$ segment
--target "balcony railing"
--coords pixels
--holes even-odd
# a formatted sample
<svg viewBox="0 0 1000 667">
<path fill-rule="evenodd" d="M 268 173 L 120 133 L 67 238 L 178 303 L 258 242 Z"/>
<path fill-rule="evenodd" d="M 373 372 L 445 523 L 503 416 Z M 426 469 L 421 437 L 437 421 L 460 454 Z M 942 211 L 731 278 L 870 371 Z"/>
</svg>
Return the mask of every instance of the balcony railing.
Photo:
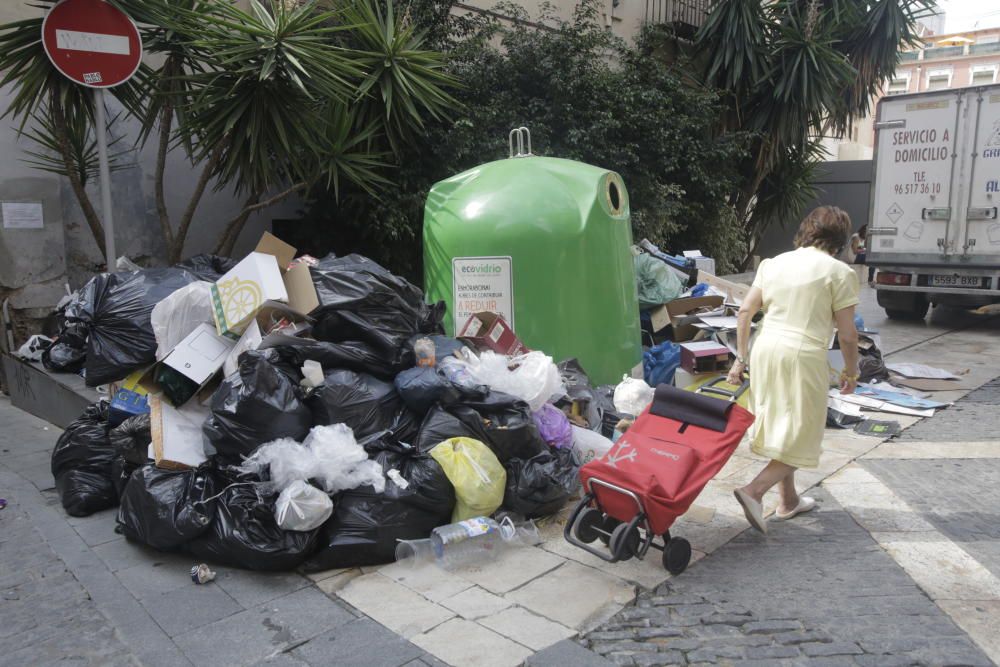
<svg viewBox="0 0 1000 667">
<path fill-rule="evenodd" d="M 900 61 L 903 62 L 917 61 L 919 57 L 919 51 L 905 51 L 900 54 Z"/>
<path fill-rule="evenodd" d="M 990 43 L 983 43 L 970 45 L 969 50 L 970 55 L 974 54 L 977 55 L 995 53 L 1000 53 L 1000 42 L 994 42 Z"/>
<path fill-rule="evenodd" d="M 924 60 L 940 59 L 960 56 L 964 55 L 964 46 L 953 46 L 949 47 L 930 48 L 924 50 Z"/>
<path fill-rule="evenodd" d="M 646 0 L 645 19 L 646 23 L 672 25 L 680 31 L 688 32 L 692 36 L 697 29 L 703 24 L 711 6 L 711 0 Z"/>
</svg>

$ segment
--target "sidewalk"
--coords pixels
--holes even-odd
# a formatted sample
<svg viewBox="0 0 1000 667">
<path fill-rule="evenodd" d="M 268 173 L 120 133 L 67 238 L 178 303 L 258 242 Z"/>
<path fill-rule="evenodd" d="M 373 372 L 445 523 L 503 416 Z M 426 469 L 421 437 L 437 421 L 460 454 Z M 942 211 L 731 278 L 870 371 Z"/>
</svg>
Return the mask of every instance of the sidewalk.
<svg viewBox="0 0 1000 667">
<path fill-rule="evenodd" d="M 455 574 L 406 572 L 397 566 L 334 571 L 306 577 L 293 573 L 269 575 L 219 567 L 215 583 L 198 587 L 189 580 L 190 557 L 144 550 L 115 535 L 113 510 L 80 520 L 65 516 L 52 489 L 49 458 L 58 430 L 0 402 L 0 495 L 11 503 L 0 515 L 0 599 L 7 623 L 0 630 L 0 665 L 50 664 L 71 658 L 93 665 L 426 665 L 507 665 L 668 664 L 749 660 L 818 664 L 992 664 L 981 649 L 996 657 L 988 628 L 1000 619 L 1000 586 L 993 588 L 1000 558 L 997 506 L 1000 388 L 987 387 L 929 420 L 898 418 L 909 429 L 899 441 L 886 443 L 845 431 L 829 431 L 821 469 L 803 476 L 824 501 L 821 512 L 775 528 L 766 540 L 749 532 L 730 491 L 753 475 L 762 463 L 742 448 L 673 531 L 691 540 L 701 561 L 670 582 L 656 559 L 609 565 L 563 542 L 559 521 L 544 524 L 542 546 L 508 553 L 501 562 Z M 967 383 L 970 388 L 991 380 L 1000 366 L 996 321 L 970 320 L 974 327 L 945 334 L 932 324 L 887 325 L 869 305 L 863 313 L 877 329 L 885 325 L 884 350 L 900 359 L 971 370 Z M 973 581 L 971 586 L 933 590 L 926 572 L 953 571 L 953 561 L 927 561 L 928 544 L 940 546 L 963 567 L 954 578 Z M 885 502 L 898 524 L 869 526 L 864 521 Z M 965 390 L 940 394 L 944 400 L 958 400 Z M 912 548 L 915 528 L 923 531 L 920 548 Z M 987 457 L 970 467 L 965 459 Z"/>
</svg>

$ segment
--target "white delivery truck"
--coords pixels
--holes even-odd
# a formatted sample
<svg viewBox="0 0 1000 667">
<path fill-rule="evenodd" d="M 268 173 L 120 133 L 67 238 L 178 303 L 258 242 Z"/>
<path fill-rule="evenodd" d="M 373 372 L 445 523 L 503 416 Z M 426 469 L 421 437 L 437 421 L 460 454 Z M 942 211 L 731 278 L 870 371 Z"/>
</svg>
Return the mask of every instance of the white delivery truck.
<svg viewBox="0 0 1000 667">
<path fill-rule="evenodd" d="M 1000 301 L 1000 104 L 1000 85 L 884 97 L 877 105 L 873 188 L 867 238 L 867 262 L 876 268 L 877 300 L 891 318 L 923 319 L 931 303 L 973 307 Z"/>
</svg>

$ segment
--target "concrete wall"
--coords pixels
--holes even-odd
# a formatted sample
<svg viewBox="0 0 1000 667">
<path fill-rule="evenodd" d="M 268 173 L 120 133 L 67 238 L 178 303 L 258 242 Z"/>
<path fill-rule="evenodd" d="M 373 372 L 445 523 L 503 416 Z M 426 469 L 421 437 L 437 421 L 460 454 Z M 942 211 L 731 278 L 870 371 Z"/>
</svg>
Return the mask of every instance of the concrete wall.
<svg viewBox="0 0 1000 667">
<path fill-rule="evenodd" d="M 642 26 L 646 10 L 646 0 L 601 0 L 599 12 L 602 23 L 617 36 L 627 39 L 633 38 Z M 538 19 L 544 5 L 550 5 L 556 15 L 563 19 L 571 19 L 580 0 L 516 0 L 517 4 L 524 8 L 532 20 Z M 498 0 L 463 0 L 455 6 L 455 11 L 493 11 Z"/>
<path fill-rule="evenodd" d="M 871 160 L 827 162 L 819 167 L 815 184 L 817 191 L 815 199 L 807 205 L 801 213 L 793 218 L 785 221 L 784 226 L 774 226 L 766 232 L 755 254 L 763 258 L 771 257 L 786 251 L 793 249 L 793 238 L 802 217 L 815 207 L 823 205 L 833 205 L 841 208 L 849 214 L 855 230 L 868 223 L 873 164 Z"/>
</svg>

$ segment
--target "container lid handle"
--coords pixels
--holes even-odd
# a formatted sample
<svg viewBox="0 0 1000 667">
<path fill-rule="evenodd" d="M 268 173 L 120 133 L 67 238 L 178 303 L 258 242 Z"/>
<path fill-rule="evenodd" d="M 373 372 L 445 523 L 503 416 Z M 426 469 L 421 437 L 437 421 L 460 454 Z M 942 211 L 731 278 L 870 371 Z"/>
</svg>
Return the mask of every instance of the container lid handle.
<svg viewBox="0 0 1000 667">
<path fill-rule="evenodd" d="M 527 127 L 522 126 L 511 130 L 509 134 L 509 157 L 513 158 L 528 157 L 532 156 L 532 150 L 530 132 Z M 515 135 L 516 139 L 517 149 L 515 154 Z"/>
</svg>

